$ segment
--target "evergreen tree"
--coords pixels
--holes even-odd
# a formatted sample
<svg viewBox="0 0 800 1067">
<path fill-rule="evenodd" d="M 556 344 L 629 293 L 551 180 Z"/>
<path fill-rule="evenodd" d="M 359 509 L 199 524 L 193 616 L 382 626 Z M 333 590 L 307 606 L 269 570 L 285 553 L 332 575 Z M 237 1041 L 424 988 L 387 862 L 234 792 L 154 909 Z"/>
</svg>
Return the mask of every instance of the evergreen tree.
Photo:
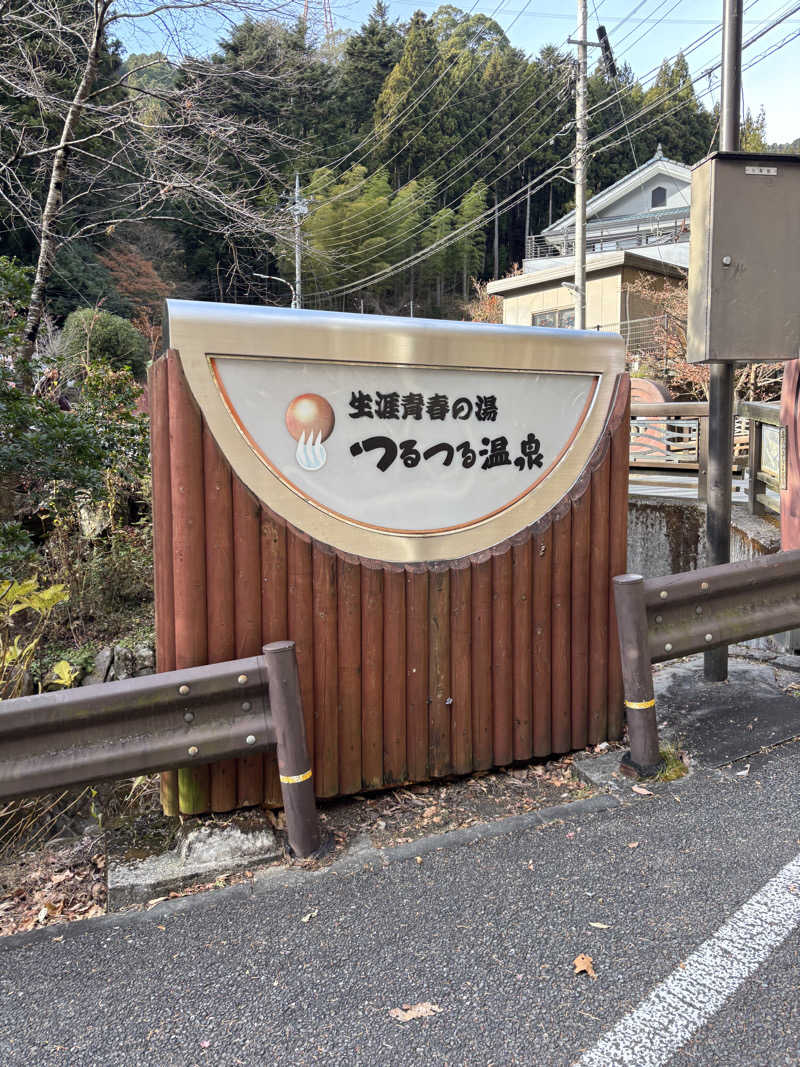
<svg viewBox="0 0 800 1067">
<path fill-rule="evenodd" d="M 371 131 L 375 105 L 387 77 L 398 61 L 403 49 L 403 38 L 397 24 L 389 22 L 387 5 L 381 0 L 377 0 L 366 24 L 362 26 L 360 32 L 349 37 L 345 44 L 337 91 L 345 136 L 351 137 L 353 147 Z"/>
<path fill-rule="evenodd" d="M 437 83 L 439 68 L 439 54 L 433 25 L 420 10 L 413 15 L 401 58 L 389 74 L 375 107 L 374 120 L 375 133 L 380 145 L 377 156 L 390 167 L 397 186 L 417 174 L 441 147 L 435 123 L 428 123 L 440 100 L 441 90 Z"/>
</svg>

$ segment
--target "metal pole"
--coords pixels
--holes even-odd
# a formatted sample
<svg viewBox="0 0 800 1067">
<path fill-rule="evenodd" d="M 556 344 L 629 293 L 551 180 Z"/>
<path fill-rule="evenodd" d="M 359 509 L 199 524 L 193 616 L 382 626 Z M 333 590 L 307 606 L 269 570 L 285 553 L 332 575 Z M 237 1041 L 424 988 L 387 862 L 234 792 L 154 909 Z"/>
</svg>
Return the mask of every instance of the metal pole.
<svg viewBox="0 0 800 1067">
<path fill-rule="evenodd" d="M 576 139 L 574 172 L 575 180 L 575 278 L 575 329 L 584 329 L 586 318 L 586 178 L 587 132 L 586 96 L 587 90 L 587 0 L 578 0 L 577 11 L 577 50 L 578 64 L 576 88 Z"/>
<path fill-rule="evenodd" d="M 732 363 L 711 363 L 710 368 L 706 538 L 708 549 L 707 565 L 727 564 L 730 559 L 730 522 L 731 516 L 734 367 Z M 720 152 L 736 152 L 739 147 L 741 82 L 741 55 L 743 0 L 723 0 L 722 78 L 720 120 Z M 728 674 L 728 648 L 723 646 L 704 653 L 704 674 L 707 681 L 717 682 L 726 681 Z"/>
<path fill-rule="evenodd" d="M 649 654 L 648 627 L 645 599 L 645 583 L 642 575 L 626 574 L 614 578 L 613 583 L 623 678 L 624 693 L 630 750 L 623 758 L 620 770 L 633 776 L 651 777 L 659 771 L 660 759 L 651 663 Z"/>
<path fill-rule="evenodd" d="M 301 232 L 300 225 L 301 221 L 300 206 L 300 191 L 299 174 L 296 173 L 295 178 L 294 210 L 295 232 L 295 284 L 294 307 L 298 308 L 302 308 L 301 252 Z"/>
<path fill-rule="evenodd" d="M 277 758 L 289 843 L 297 858 L 308 858 L 320 848 L 321 838 L 310 760 L 307 748 L 294 641 L 280 641 L 263 646 L 263 654 L 268 678 L 270 707 L 277 739 Z"/>
</svg>

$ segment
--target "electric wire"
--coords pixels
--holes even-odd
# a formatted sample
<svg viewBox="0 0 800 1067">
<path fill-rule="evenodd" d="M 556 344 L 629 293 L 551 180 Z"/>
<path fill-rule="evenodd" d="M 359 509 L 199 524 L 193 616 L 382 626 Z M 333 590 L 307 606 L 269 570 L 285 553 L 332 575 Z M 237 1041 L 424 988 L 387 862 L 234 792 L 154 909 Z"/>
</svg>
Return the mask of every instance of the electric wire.
<svg viewBox="0 0 800 1067">
<path fill-rule="evenodd" d="M 507 196 L 502 202 L 492 206 L 475 219 L 424 249 L 419 250 L 403 260 L 355 282 L 318 294 L 322 296 L 346 295 L 374 282 L 385 279 L 422 261 L 480 226 L 502 206 L 504 213 L 516 206 L 527 193 L 527 184 Z M 800 36 L 800 30 L 789 34 L 747 62 L 744 69 L 750 69 L 771 55 L 779 51 Z M 743 45 L 743 51 L 800 9 L 798 3 L 761 30 L 751 35 Z M 541 175 L 536 191 L 546 183 L 546 179 L 556 170 L 559 164 L 555 164 Z M 718 62 L 708 70 L 703 70 L 692 79 L 691 83 L 719 69 L 722 63 Z M 619 125 L 592 139 L 591 144 L 595 144 L 611 135 Z M 643 126 L 636 128 L 640 132 L 664 118 L 658 115 Z M 594 156 L 613 147 L 620 141 L 608 143 L 590 155 Z M 687 101 L 680 101 L 666 114 L 674 113 L 686 106 Z M 708 88 L 695 97 L 701 99 L 712 91 Z"/>
</svg>

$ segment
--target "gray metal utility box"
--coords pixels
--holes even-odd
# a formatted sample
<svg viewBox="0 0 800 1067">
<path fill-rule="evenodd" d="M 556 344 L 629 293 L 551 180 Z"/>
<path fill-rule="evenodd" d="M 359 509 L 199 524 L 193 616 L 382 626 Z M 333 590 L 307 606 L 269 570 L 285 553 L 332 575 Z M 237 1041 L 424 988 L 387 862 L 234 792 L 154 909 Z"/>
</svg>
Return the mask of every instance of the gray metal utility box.
<svg viewBox="0 0 800 1067">
<path fill-rule="evenodd" d="M 783 360 L 800 356 L 800 156 L 737 153 L 717 153 L 697 164 L 692 173 L 687 358 L 691 363 Z"/>
</svg>

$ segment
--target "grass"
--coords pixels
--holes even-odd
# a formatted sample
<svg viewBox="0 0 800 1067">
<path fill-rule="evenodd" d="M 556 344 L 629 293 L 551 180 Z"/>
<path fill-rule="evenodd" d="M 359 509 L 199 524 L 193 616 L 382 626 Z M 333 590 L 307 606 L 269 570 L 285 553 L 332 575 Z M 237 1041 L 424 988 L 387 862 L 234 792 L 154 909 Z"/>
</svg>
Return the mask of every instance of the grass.
<svg viewBox="0 0 800 1067">
<path fill-rule="evenodd" d="M 688 769 L 682 757 L 682 753 L 672 745 L 665 745 L 660 749 L 659 754 L 663 765 L 656 776 L 657 781 L 669 782 L 679 779 L 686 775 Z"/>
</svg>

